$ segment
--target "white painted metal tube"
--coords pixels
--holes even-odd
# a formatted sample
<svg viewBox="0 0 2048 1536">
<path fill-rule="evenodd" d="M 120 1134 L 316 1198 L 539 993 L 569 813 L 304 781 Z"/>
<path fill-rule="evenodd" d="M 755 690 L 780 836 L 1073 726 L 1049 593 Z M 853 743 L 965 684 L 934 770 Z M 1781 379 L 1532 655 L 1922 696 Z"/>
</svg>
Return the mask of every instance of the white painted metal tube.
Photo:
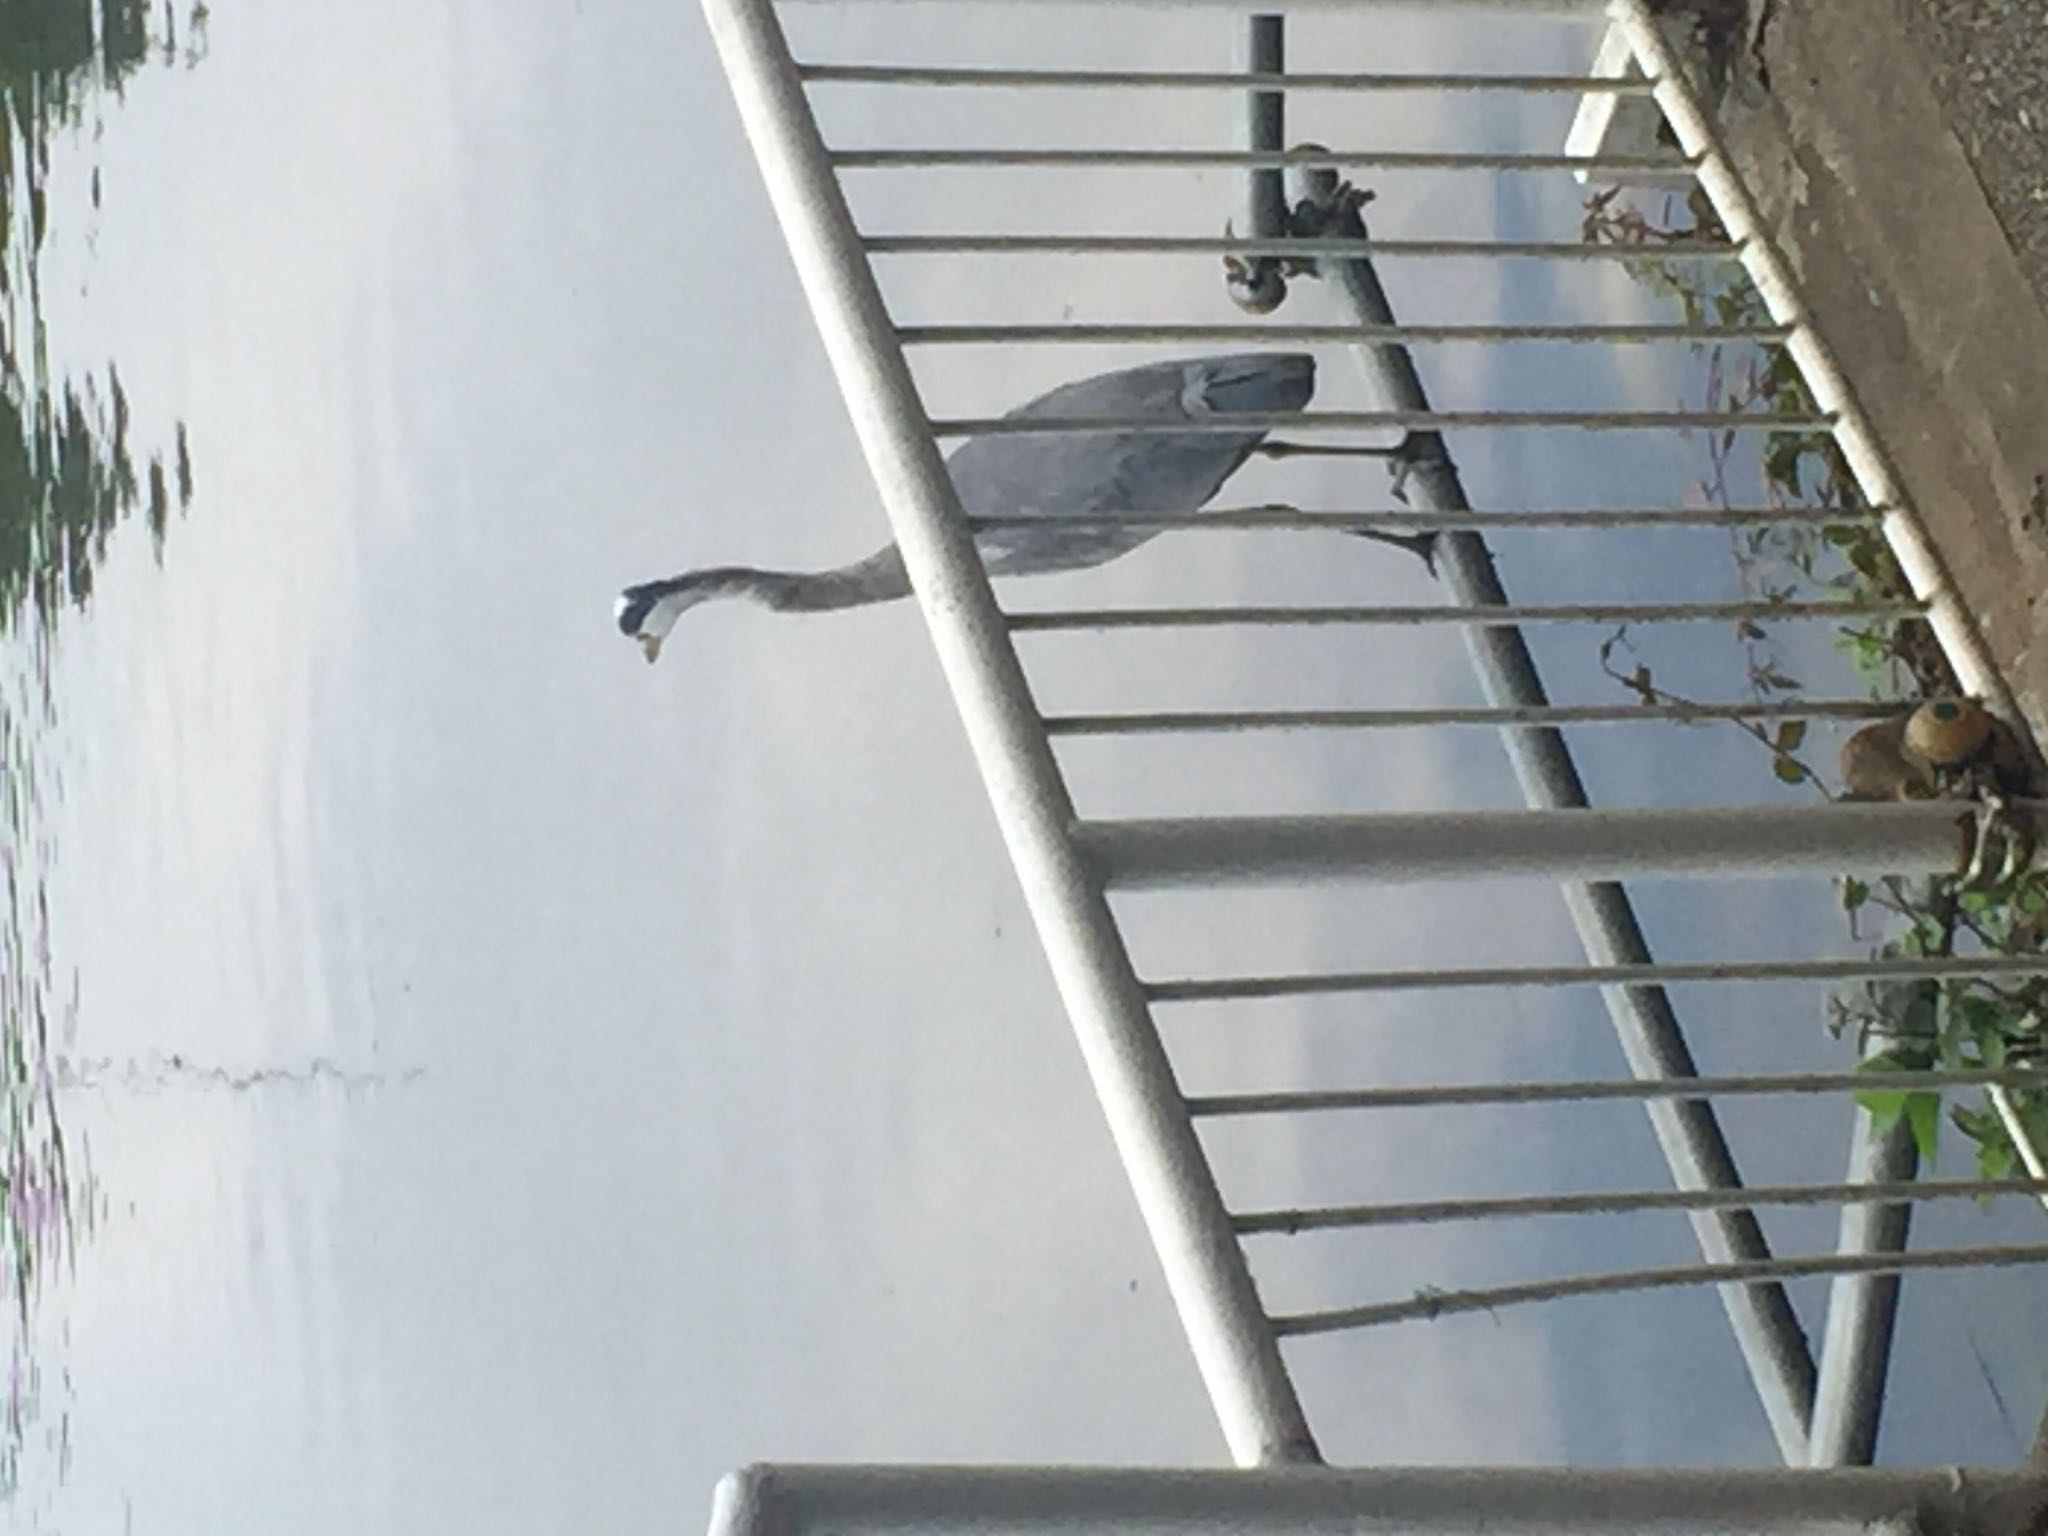
<svg viewBox="0 0 2048 1536">
<path fill-rule="evenodd" d="M 1187 1107 L 1199 1119 L 1537 1104 L 1630 1101 L 1679 1098 L 1801 1096 L 1886 1090 L 1908 1092 L 1997 1085 L 2038 1090 L 2048 1087 L 2048 1069 L 2007 1066 L 1996 1068 L 1927 1069 L 1874 1075 L 1859 1071 L 1785 1074 L 1732 1074 L 1681 1079 L 1616 1079 L 1510 1082 L 1257 1092 L 1190 1096 Z"/>
<path fill-rule="evenodd" d="M 1166 979 L 1146 982 L 1147 993 L 1155 1003 L 1235 1002 L 1310 996 L 1355 995 L 1430 990 L 1545 988 L 1573 986 L 1662 986 L 1687 983 L 1835 981 L 1862 979 L 1965 979 L 2048 974 L 2048 952 L 2019 955 L 1919 956 L 1874 956 L 1788 961 L 1660 962 L 1636 965 L 1601 965 L 1439 968 L 1365 972 L 1319 972 Z"/>
<path fill-rule="evenodd" d="M 1293 432 L 1379 430 L 1426 432 L 1454 429 L 1514 429 L 1820 431 L 1833 424 L 1828 415 L 1731 415 L 1706 411 L 1391 411 L 1241 412 L 1190 419 L 1147 417 L 981 417 L 933 419 L 931 429 L 939 436 L 1050 436 L 1109 432 L 1148 436 L 1227 435 L 1257 429 Z"/>
<path fill-rule="evenodd" d="M 1794 603 L 1617 603 L 1498 605 L 1253 606 L 1071 610 L 1040 609 L 1007 614 L 1008 626 L 1017 633 L 1087 630 L 1237 627 L 1395 626 L 1449 624 L 1472 629 L 1503 629 L 1539 623 L 1646 624 L 1652 623 L 1823 620 L 1916 615 L 1926 611 L 1920 604 L 1815 601 Z M 1411 528 L 1427 523 L 1422 517 Z"/>
<path fill-rule="evenodd" d="M 1901 1277 L 1896 1270 L 1839 1275 L 1831 1282 L 1817 1372 L 1808 1464 L 1815 1467 L 1869 1465 L 1874 1459 L 1896 1320 Z M 1836 1248 L 1841 1255 L 1894 1254 L 1905 1250 L 1910 1229 L 1912 1200 L 1924 1198 L 1932 1182 L 1913 1180 L 1919 1159 L 1912 1129 L 1903 1119 L 1879 1130 L 1871 1116 L 1859 1108 L 1852 1112 L 1849 1179 L 1864 1192 L 1841 1210 Z M 1889 1201 L 1872 1201 L 1879 1189 L 1904 1191 Z M 2048 1192 L 2048 1186 L 2025 1180 L 2022 1186 Z M 1873 1052 L 1885 1042 L 1871 1041 Z"/>
<path fill-rule="evenodd" d="M 1268 240 L 1249 236 L 990 234 L 866 234 L 862 241 L 871 255 L 1002 255 L 1035 254 L 1136 255 L 1197 254 L 1342 256 L 1349 242 L 1301 237 Z M 1738 253 L 1738 244 L 1718 241 L 1677 241 L 1653 245 L 1626 245 L 1567 242 L 1392 238 L 1372 243 L 1376 258 L 1542 259 L 1575 262 L 1661 263 L 1671 259 L 1726 259 Z"/>
<path fill-rule="evenodd" d="M 2002 1086 L 1994 1085 L 1987 1092 L 2022 1164 L 2035 1180 L 2048 1180 L 2048 1159 L 2036 1143 L 2011 1095 Z M 2043 1195 L 2042 1203 L 2048 1207 L 2048 1195 Z"/>
<path fill-rule="evenodd" d="M 1056 738 L 1107 737 L 1139 735 L 1228 734 L 1263 731 L 1390 729 L 1443 726 L 1571 726 L 1654 723 L 1700 724 L 1710 722 L 1804 719 L 1865 720 L 1897 717 L 1898 707 L 1870 699 L 1815 699 L 1792 701 L 1689 702 L 1678 704 L 1625 704 L 1415 708 L 1198 711 L 1057 715 L 1045 718 L 1046 730 Z"/>
<path fill-rule="evenodd" d="M 1959 1199 L 1987 1200 L 2048 1194 L 2048 1179 L 1907 1180 L 1902 1181 L 1760 1186 L 1727 1189 L 1606 1191 L 1563 1195 L 1478 1197 L 1412 1202 L 1390 1202 L 1235 1213 L 1232 1222 L 1242 1236 L 1277 1236 L 1400 1225 L 1584 1215 L 1623 1215 L 1647 1212 L 1778 1206 L 1839 1205 L 1850 1211 L 1878 1204 Z M 1820 1465 L 1852 1464 L 1840 1460 Z"/>
<path fill-rule="evenodd" d="M 799 75 L 808 84 L 902 85 L 941 88 L 981 88 L 1226 90 L 1282 88 L 1289 92 L 1393 92 L 1541 94 L 1641 96 L 1651 93 L 1648 81 L 1592 75 L 1376 73 L 1303 72 L 1282 74 L 1255 68 L 1230 72 L 1133 70 L 1097 70 L 807 63 L 799 64 Z"/>
<path fill-rule="evenodd" d="M 1515 153 L 1455 151 L 1334 150 L 1329 149 L 1269 151 L 1119 148 L 1079 149 L 902 147 L 903 148 L 831 150 L 831 166 L 846 171 L 925 169 L 1128 169 L 1132 170 L 1229 169 L 1300 166 L 1332 166 L 1383 171 L 1581 171 L 1594 174 L 1673 173 L 1692 169 L 1692 160 L 1682 155 L 1579 155 L 1556 152 Z"/>
<path fill-rule="evenodd" d="M 988 324 L 908 325 L 898 330 L 904 345 L 1077 344 L 1081 345 L 1217 343 L 1273 345 L 1322 342 L 1446 344 L 1581 343 L 1610 345 L 1716 341 L 1776 342 L 1788 335 L 1784 327 L 1674 323 L 1494 324 L 1466 323 L 1384 325 L 1140 323 Z M 1727 412 L 1447 412 L 1479 421 L 1390 423 L 1422 426 L 1528 424 L 1553 425 L 1624 424 L 1659 426 L 1697 425 L 1700 420 L 1730 423 Z M 1253 418 L 1262 424 L 1294 428 L 1326 422 L 1343 413 L 1292 412 Z M 1749 427 L 1826 425 L 1825 417 L 1757 417 Z M 1241 429 L 1245 418 L 1234 415 L 1222 419 Z"/>
<path fill-rule="evenodd" d="M 1517 12 L 1532 15 L 1595 16 L 1601 0 L 1448 0 L 1463 10 Z M 1440 13 L 1447 0 L 1294 0 L 1289 9 L 1339 9 L 1350 12 L 1375 9 L 1400 12 Z M 1268 0 L 1117 0 L 1121 5 L 1179 10 L 1202 7 L 1224 12 L 1243 12 L 1259 8 Z M 1015 4 L 1041 4 L 1049 8 L 1073 5 L 1071 0 L 1015 0 Z M 789 0 L 792 4 L 816 3 L 816 0 Z M 915 0 L 928 5 L 931 0 Z M 843 0 L 830 0 L 841 5 Z"/>
<path fill-rule="evenodd" d="M 917 394 L 768 0 L 701 0 L 763 178 L 884 504 L 1083 1055 L 1233 1457 L 1243 1465 L 1313 1460 L 1317 1450 L 1101 888 L 1069 837 L 1073 811 L 947 472 L 926 426 Z"/>
<path fill-rule="evenodd" d="M 1924 800 L 1906 803 L 1500 811 L 1098 821 L 1082 822 L 1075 833 L 1080 847 L 1112 889 L 1124 890 L 1365 880 L 1385 882 L 1540 876 L 1576 881 L 1752 875 L 1871 873 L 1931 874 L 1957 871 L 1972 845 L 1973 806 Z M 2013 814 L 2038 816 L 2043 804 L 2026 801 Z"/>
<path fill-rule="evenodd" d="M 1628 1270 L 1484 1288 L 1429 1293 L 1398 1301 L 1274 1317 L 1274 1326 L 1284 1337 L 1344 1331 L 1457 1313 L 1492 1312 L 1506 1306 L 1653 1289 L 1861 1274 L 1904 1273 L 1915 1270 L 1988 1268 L 2048 1264 L 2048 1245 L 1962 1246 L 1904 1252 L 1843 1253 Z"/>
<path fill-rule="evenodd" d="M 1249 151 L 1278 152 L 1286 148 L 1285 20 L 1277 14 L 1253 14 L 1243 19 L 1239 34 L 1247 74 L 1261 83 L 1245 90 L 1242 146 Z M 1246 236 L 1270 240 L 1284 237 L 1289 227 L 1284 171 L 1275 165 L 1248 171 L 1238 231 Z M 1259 258 L 1278 286 L 1277 292 L 1284 292 L 1284 280 L 1274 268 L 1276 257 Z"/>
<path fill-rule="evenodd" d="M 1508 512 L 1398 512 L 1324 510 L 1308 511 L 1278 506 L 1181 513 L 1076 513 L 1040 512 L 971 515 L 970 527 L 990 530 L 1066 526 L 1078 528 L 1148 528 L 1166 530 L 1335 532 L 1379 530 L 1408 533 L 1423 527 L 1437 531 L 1648 528 L 1683 529 L 1790 526 L 1816 529 L 1857 527 L 1869 521 L 1863 514 L 1821 515 L 1791 508 L 1669 509 L 1536 509 Z"/>
<path fill-rule="evenodd" d="M 1806 1471 L 1732 1469 L 1632 1470 L 1443 1467 L 1250 1471 L 1059 1467 L 920 1467 L 898 1466 L 756 1466 L 722 1479 L 715 1497 L 710 1536 L 1071 1536 L 1112 1531 L 1144 1536 L 1571 1536 L 1586 1532 L 1656 1536 L 1870 1536 L 1880 1524 L 1893 1536 L 2029 1536 L 2046 1490 L 2039 1472 L 1865 1469 Z"/>
<path fill-rule="evenodd" d="M 1608 0 L 1609 19 L 1625 34 L 1683 151 L 1698 161 L 1696 174 L 1729 236 L 1743 244 L 1739 258 L 1774 319 L 1795 328 L 1786 346 L 1821 408 L 1840 417 L 1833 433 L 1866 501 L 1891 509 L 1882 521 L 1885 535 L 1915 593 L 1930 604 L 1929 622 L 1964 687 L 2013 723 L 2024 720 L 1921 523 L 1911 511 L 1877 436 L 1833 354 L 1804 314 L 1790 267 L 1776 248 L 1758 207 L 1735 171 L 1720 138 L 1645 0 Z"/>
</svg>

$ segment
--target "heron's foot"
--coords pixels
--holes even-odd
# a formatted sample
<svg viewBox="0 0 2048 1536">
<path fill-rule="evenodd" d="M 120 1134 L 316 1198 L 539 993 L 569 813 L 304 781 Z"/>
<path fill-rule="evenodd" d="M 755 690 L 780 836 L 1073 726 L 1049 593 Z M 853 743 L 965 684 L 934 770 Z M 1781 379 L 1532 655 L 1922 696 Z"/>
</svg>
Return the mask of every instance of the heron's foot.
<svg viewBox="0 0 2048 1536">
<path fill-rule="evenodd" d="M 1426 533 L 1407 536 L 1406 546 L 1423 564 L 1429 575 L 1434 579 L 1438 574 L 1436 560 L 1439 536 L 1434 530 Z"/>
<path fill-rule="evenodd" d="M 1409 478 L 1417 468 L 1428 466 L 1446 466 L 1450 463 L 1438 434 L 1409 432 L 1390 456 L 1389 468 L 1391 480 L 1390 493 L 1397 502 L 1406 505 L 1408 501 L 1406 488 Z"/>
<path fill-rule="evenodd" d="M 1370 189 L 1361 188 L 1330 170 L 1327 185 L 1313 185 L 1310 195 L 1299 199 L 1290 211 L 1290 230 L 1297 237 L 1314 238 L 1326 235 L 1375 199 L 1376 193 Z"/>
<path fill-rule="evenodd" d="M 1432 577 L 1436 576 L 1436 556 L 1438 533 L 1432 532 L 1404 534 L 1362 529 L 1351 529 L 1352 535 L 1404 551 L 1421 561 Z"/>
<path fill-rule="evenodd" d="M 1404 453 L 1390 460 L 1390 494 L 1394 500 L 1405 506 L 1408 502 L 1406 483 L 1413 471 L 1415 460 Z"/>
<path fill-rule="evenodd" d="M 1303 166 L 1292 178 L 1297 193 L 1288 213 L 1288 231 L 1297 238 L 1312 239 L 1345 233 L 1348 224 L 1357 224 L 1357 212 L 1376 197 L 1374 192 L 1352 184 L 1333 165 Z M 1282 266 L 1287 276 L 1320 276 L 1321 270 L 1318 257 L 1284 257 Z M 1325 149 L 1317 143 L 1296 144 L 1295 153 L 1307 153 Z"/>
</svg>

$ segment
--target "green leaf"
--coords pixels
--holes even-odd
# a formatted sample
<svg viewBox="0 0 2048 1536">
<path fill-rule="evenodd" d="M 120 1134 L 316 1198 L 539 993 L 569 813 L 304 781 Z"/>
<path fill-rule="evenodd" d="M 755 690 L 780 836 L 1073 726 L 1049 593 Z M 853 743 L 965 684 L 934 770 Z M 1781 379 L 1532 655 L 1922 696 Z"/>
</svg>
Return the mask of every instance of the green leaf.
<svg viewBox="0 0 2048 1536">
<path fill-rule="evenodd" d="M 1904 1109 L 1918 1153 L 1923 1162 L 1931 1167 L 1937 1158 L 1940 1124 L 1941 1095 L 1936 1092 L 1916 1092 L 1906 1095 Z"/>
<path fill-rule="evenodd" d="M 1765 456 L 1762 467 L 1766 480 L 1795 495 L 1799 494 L 1800 464 L 1804 451 L 1799 439 L 1785 434 L 1773 437 L 1772 444 Z"/>
<path fill-rule="evenodd" d="M 1843 877 L 1841 881 L 1842 903 L 1844 910 L 1852 913 L 1860 909 L 1868 901 L 1870 890 L 1867 883 L 1853 877 Z"/>
<path fill-rule="evenodd" d="M 1972 1140 L 1981 1144 L 1991 1139 L 2002 1139 L 2002 1130 L 1995 1117 L 1987 1112 L 1972 1110 L 1962 1105 L 1955 1105 L 1950 1112 L 1951 1122 L 1964 1134 Z"/>
<path fill-rule="evenodd" d="M 1859 1073 L 1878 1075 L 1890 1073 L 1908 1073 L 1926 1070 L 1929 1064 L 1927 1053 L 1923 1045 L 1910 1042 L 1902 1042 L 1884 1051 L 1871 1054 L 1860 1061 L 1854 1069 Z"/>
<path fill-rule="evenodd" d="M 1999 1180 L 2013 1178 L 2019 1173 L 2019 1164 L 2016 1152 L 2001 1130 L 1996 1137 L 1978 1140 L 1978 1173 L 1985 1179 Z"/>
<path fill-rule="evenodd" d="M 1946 952 L 1951 945 L 1953 931 L 1950 925 L 1931 912 L 1918 911 L 1913 914 L 1910 931 L 1907 936 L 1911 952 L 1923 955 L 1938 955 Z"/>
<path fill-rule="evenodd" d="M 1950 1014 L 1965 1031 L 1988 1066 L 2002 1065 L 2006 1054 L 2009 1036 L 2019 1021 L 1996 1001 L 1980 994 L 1967 993 L 1953 1000 Z"/>
<path fill-rule="evenodd" d="M 1873 1132 L 1880 1135 L 1890 1130 L 1904 1116 L 1909 1095 L 1903 1092 L 1865 1090 L 1854 1095 L 1855 1102 L 1871 1116 Z"/>
<path fill-rule="evenodd" d="M 1809 775 L 1807 769 L 1792 756 L 1804 742 L 1807 732 L 1807 722 L 1800 720 L 1786 720 L 1779 723 L 1774 736 L 1774 774 L 1781 781 L 1796 785 L 1804 782 Z"/>
</svg>

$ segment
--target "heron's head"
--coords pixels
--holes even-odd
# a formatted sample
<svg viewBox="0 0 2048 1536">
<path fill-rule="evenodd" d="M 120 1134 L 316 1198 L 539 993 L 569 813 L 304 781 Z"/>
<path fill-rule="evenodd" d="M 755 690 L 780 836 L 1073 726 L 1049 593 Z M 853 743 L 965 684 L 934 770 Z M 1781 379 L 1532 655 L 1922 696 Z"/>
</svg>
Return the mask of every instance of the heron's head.
<svg viewBox="0 0 2048 1536">
<path fill-rule="evenodd" d="M 693 573 L 685 576 L 630 586 L 622 591 L 614 608 L 619 632 L 638 641 L 649 664 L 657 660 L 666 637 L 683 612 L 714 595 L 718 589 L 714 582 L 701 579 L 706 573 Z"/>
</svg>

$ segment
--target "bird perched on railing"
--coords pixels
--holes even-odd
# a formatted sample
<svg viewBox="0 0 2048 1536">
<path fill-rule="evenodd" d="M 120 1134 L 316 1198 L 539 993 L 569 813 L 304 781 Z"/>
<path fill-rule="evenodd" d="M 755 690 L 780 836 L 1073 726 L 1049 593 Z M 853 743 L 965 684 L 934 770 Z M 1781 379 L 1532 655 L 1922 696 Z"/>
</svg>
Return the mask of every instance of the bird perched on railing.
<svg viewBox="0 0 2048 1536">
<path fill-rule="evenodd" d="M 1911 713 L 1865 726 L 1846 739 L 1839 754 L 1846 801 L 1953 799 L 1976 802 L 1975 828 L 1960 871 L 1964 885 L 1978 884 L 1997 864 L 1996 881 L 2009 882 L 2033 860 L 2035 837 L 2030 817 L 2008 815 L 2012 800 L 2031 793 L 2031 772 L 2027 753 L 2013 728 L 1972 699 L 1936 699 L 1921 703 Z"/>
<path fill-rule="evenodd" d="M 1267 425 L 1235 431 L 1141 431 L 1109 426 L 1099 430 L 977 436 L 955 449 L 946 462 L 960 501 L 970 515 L 1066 516 L 1197 512 L 1254 453 L 1303 453 L 1302 445 L 1269 443 Z M 1071 382 L 1010 411 L 1005 419 L 1115 419 L 1194 423 L 1241 413 L 1282 413 L 1302 410 L 1315 390 L 1315 359 L 1302 353 L 1251 353 L 1150 364 Z M 638 640 L 651 663 L 682 613 L 705 600 L 744 597 L 778 611 L 815 613 L 905 598 L 911 589 L 900 553 L 892 544 L 851 565 L 818 572 L 785 572 L 734 566 L 706 568 L 625 588 L 615 615 L 622 634 Z M 1157 526 L 1049 522 L 980 529 L 975 539 L 987 570 L 995 576 L 1040 574 L 1098 566 L 1128 553 L 1161 532 Z M 1351 531 L 1431 561 L 1436 535 Z M 1399 459 L 1403 448 L 1349 447 L 1326 451 Z"/>
<path fill-rule="evenodd" d="M 1846 799 L 1867 801 L 2027 793 L 2029 775 L 2024 752 L 2011 727 L 1971 699 L 1941 699 L 1924 702 L 1910 713 L 1868 725 L 1851 735 L 1841 747 L 1840 764 Z"/>
</svg>

